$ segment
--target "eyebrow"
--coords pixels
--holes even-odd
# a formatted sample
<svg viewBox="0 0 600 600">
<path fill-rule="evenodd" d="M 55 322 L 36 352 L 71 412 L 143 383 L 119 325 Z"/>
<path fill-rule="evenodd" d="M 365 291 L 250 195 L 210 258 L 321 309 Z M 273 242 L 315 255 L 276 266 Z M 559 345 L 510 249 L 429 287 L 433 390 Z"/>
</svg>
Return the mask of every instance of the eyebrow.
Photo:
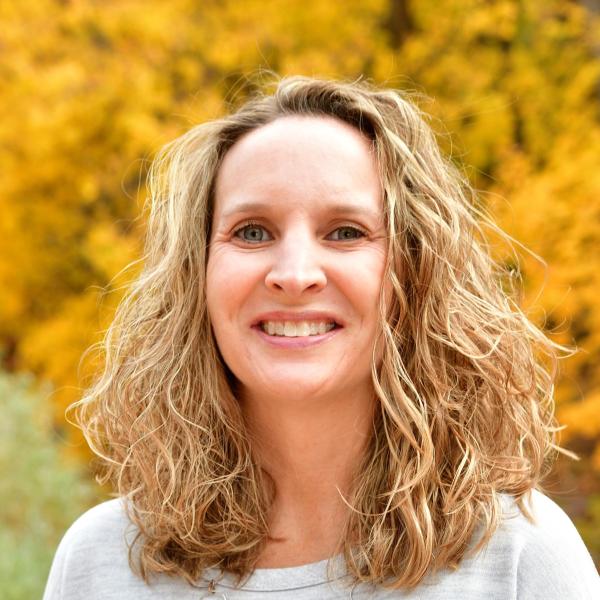
<svg viewBox="0 0 600 600">
<path fill-rule="evenodd" d="M 355 204 L 335 204 L 324 209 L 324 211 L 335 214 L 350 214 L 359 215 L 372 218 L 376 220 L 382 216 L 379 213 L 363 206 Z M 228 211 L 223 212 L 222 218 L 226 219 L 238 213 L 259 212 L 272 210 L 273 205 L 269 203 L 259 202 L 243 202 L 236 205 Z"/>
</svg>

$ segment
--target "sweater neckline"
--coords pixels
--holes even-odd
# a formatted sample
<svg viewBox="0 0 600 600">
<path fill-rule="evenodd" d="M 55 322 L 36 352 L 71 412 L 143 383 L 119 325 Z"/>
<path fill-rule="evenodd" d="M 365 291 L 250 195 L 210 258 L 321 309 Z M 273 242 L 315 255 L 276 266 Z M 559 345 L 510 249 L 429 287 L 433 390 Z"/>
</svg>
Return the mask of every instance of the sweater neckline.
<svg viewBox="0 0 600 600">
<path fill-rule="evenodd" d="M 246 582 L 240 587 L 235 586 L 235 577 L 229 573 L 223 573 L 217 568 L 207 569 L 203 576 L 203 584 L 208 585 L 212 580 L 219 587 L 248 591 L 264 592 L 294 590 L 334 583 L 342 583 L 343 579 L 348 578 L 343 554 L 340 554 L 330 558 L 307 564 L 289 567 L 263 568 L 255 569 Z M 332 562 L 332 580 L 328 579 L 327 568 L 329 560 Z"/>
</svg>

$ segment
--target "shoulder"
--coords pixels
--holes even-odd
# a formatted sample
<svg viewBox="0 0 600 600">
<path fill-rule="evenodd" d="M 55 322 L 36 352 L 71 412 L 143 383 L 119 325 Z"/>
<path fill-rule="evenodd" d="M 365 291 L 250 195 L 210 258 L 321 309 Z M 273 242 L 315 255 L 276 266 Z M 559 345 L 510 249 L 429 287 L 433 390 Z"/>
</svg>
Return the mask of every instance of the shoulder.
<svg viewBox="0 0 600 600">
<path fill-rule="evenodd" d="M 56 551 L 47 582 L 43 600 L 120 600 L 124 598 L 134 598 L 138 600 L 185 600 L 198 597 L 198 592 L 182 579 L 173 578 L 161 573 L 155 576 L 148 585 L 138 573 L 131 569 L 129 558 L 130 548 L 133 561 L 139 559 L 139 547 L 135 543 L 140 529 L 129 520 L 125 498 L 118 498 L 101 503 L 82 514 L 66 531 Z"/>
<path fill-rule="evenodd" d="M 104 502 L 91 508 L 84 513 L 69 527 L 60 543 L 58 550 L 65 558 L 76 552 L 80 559 L 84 557 L 89 560 L 96 560 L 109 550 L 113 552 L 120 550 L 125 546 L 127 529 L 133 531 L 133 526 L 127 518 L 123 499 L 119 498 Z"/>
<path fill-rule="evenodd" d="M 474 600 L 588 600 L 600 598 L 600 581 L 591 557 L 574 525 L 564 511 L 552 500 L 534 489 L 525 504 L 533 518 L 533 523 L 523 514 L 514 498 L 507 494 L 501 494 L 500 501 L 502 514 L 500 524 L 486 545 L 474 554 L 467 554 L 456 570 L 446 569 L 433 576 L 423 588 L 423 600 L 438 599 L 443 591 L 444 597 L 462 597 Z M 474 535 L 471 545 L 472 549 L 480 539 L 481 529 Z"/>
<path fill-rule="evenodd" d="M 582 539 L 570 518 L 553 500 L 537 490 L 532 490 L 529 500 L 523 502 L 531 514 L 533 523 L 523 514 L 512 496 L 503 495 L 501 500 L 503 512 L 502 522 L 490 543 L 490 550 L 497 555 L 501 555 L 514 575 L 517 598 L 569 599 L 600 598 L 600 580 L 592 559 Z"/>
<path fill-rule="evenodd" d="M 521 561 L 534 551 L 546 553 L 554 553 L 558 556 L 564 556 L 567 549 L 575 551 L 578 556 L 582 554 L 591 561 L 591 558 L 574 524 L 562 508 L 547 496 L 536 490 L 532 490 L 530 498 L 523 501 L 532 516 L 532 521 L 525 516 L 512 496 L 503 494 L 501 498 L 502 512 L 502 520 L 497 536 L 511 542 L 519 552 Z"/>
<path fill-rule="evenodd" d="M 95 592 L 101 581 L 106 591 L 107 574 L 110 574 L 112 580 L 119 585 L 130 585 L 136 581 L 129 567 L 128 556 L 128 547 L 135 539 L 136 529 L 127 518 L 123 499 L 119 498 L 104 502 L 90 509 L 80 516 L 69 528 L 64 535 L 56 551 L 46 586 L 44 600 L 80 598 L 96 599 Z"/>
<path fill-rule="evenodd" d="M 124 502 L 123 498 L 116 498 L 99 504 L 89 509 L 75 520 L 65 534 L 64 540 L 68 541 L 81 543 L 87 540 L 92 541 L 108 541 L 114 534 L 119 533 L 127 526 L 129 522 L 126 516 Z"/>
</svg>

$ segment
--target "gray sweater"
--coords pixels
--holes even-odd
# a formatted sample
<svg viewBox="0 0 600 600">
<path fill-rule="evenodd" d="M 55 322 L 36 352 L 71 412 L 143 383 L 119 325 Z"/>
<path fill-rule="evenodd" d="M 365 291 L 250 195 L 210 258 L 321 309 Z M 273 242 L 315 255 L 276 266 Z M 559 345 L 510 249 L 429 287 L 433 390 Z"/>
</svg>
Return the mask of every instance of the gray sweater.
<svg viewBox="0 0 600 600">
<path fill-rule="evenodd" d="M 286 600 L 326 600 L 332 598 L 398 598 L 426 600 L 458 599 L 477 600 L 600 600 L 600 579 L 588 551 L 574 526 L 562 509 L 541 493 L 533 491 L 531 504 L 536 522 L 532 524 L 523 517 L 510 496 L 502 497 L 504 517 L 502 524 L 484 550 L 473 558 L 466 559 L 456 571 L 443 571 L 429 577 L 411 593 L 361 585 L 352 590 L 346 584 L 341 556 L 333 559 L 337 574 L 329 582 L 326 577 L 327 560 L 296 567 L 256 570 L 241 589 L 236 589 L 232 577 L 227 574 L 220 578 L 216 570 L 207 571 L 194 589 L 184 581 L 163 576 L 155 577 L 149 586 L 131 572 L 128 564 L 126 540 L 132 540 L 135 533 L 134 526 L 126 519 L 120 498 L 105 502 L 84 513 L 66 532 L 55 555 L 43 600 L 199 600 L 206 598 L 233 600 L 279 599 Z M 214 592 L 208 591 L 211 579 L 215 581 Z"/>
</svg>

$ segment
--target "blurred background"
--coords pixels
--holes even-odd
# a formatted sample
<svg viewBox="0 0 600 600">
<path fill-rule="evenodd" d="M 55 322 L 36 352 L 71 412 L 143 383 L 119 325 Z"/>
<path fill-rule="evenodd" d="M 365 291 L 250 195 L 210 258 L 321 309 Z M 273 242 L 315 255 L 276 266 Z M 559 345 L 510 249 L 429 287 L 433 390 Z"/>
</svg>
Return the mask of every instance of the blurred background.
<svg viewBox="0 0 600 600">
<path fill-rule="evenodd" d="M 575 356 L 563 361 L 556 391 L 558 419 L 566 425 L 561 444 L 580 455 L 580 460 L 560 459 L 546 485 L 549 494 L 572 517 L 598 565 L 600 561 L 600 0 L 370 0 L 335 2 L 320 0 L 101 0 L 36 0 L 28 2 L 0 1 L 0 473 L 0 583 L 3 599 L 40 598 L 55 548 L 68 525 L 88 507 L 109 497 L 94 481 L 92 457 L 79 432 L 64 419 L 65 408 L 80 397 L 83 383 L 97 367 L 93 359 L 80 361 L 84 350 L 99 339 L 136 268 L 119 272 L 140 256 L 144 225 L 140 212 L 145 195 L 144 180 L 151 158 L 160 147 L 198 122 L 219 116 L 260 86 L 262 68 L 280 73 L 349 78 L 365 77 L 380 85 L 417 92 L 443 147 L 480 192 L 480 200 L 507 232 L 536 255 L 493 244 L 494 252 L 523 278 L 523 308 L 556 341 L 581 348 Z"/>
</svg>

